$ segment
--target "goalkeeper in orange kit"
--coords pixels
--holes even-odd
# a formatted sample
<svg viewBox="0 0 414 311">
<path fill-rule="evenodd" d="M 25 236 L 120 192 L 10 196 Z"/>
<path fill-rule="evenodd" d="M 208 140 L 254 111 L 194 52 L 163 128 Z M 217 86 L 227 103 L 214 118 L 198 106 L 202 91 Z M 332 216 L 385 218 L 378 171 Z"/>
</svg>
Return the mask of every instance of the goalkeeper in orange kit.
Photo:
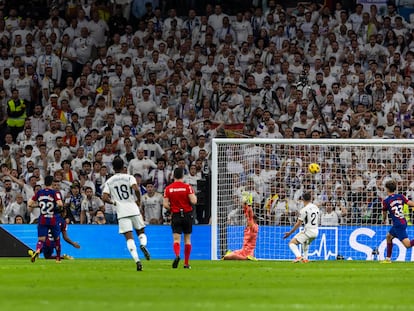
<svg viewBox="0 0 414 311">
<path fill-rule="evenodd" d="M 255 261 L 257 260 L 254 256 L 254 251 L 256 246 L 256 242 L 258 233 L 258 228 L 257 219 L 253 212 L 252 206 L 253 200 L 253 195 L 248 192 L 242 192 L 243 207 L 243 211 L 247 221 L 246 227 L 244 231 L 244 237 L 242 249 L 234 251 L 228 251 L 222 259 L 225 260 L 251 260 Z"/>
</svg>

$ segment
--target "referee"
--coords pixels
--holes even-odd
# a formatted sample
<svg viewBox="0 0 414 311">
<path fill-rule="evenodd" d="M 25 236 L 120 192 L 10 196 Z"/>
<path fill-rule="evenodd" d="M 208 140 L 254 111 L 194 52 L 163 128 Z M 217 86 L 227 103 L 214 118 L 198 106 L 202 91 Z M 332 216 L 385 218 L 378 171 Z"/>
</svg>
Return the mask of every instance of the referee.
<svg viewBox="0 0 414 311">
<path fill-rule="evenodd" d="M 181 234 L 184 233 L 184 268 L 190 269 L 189 260 L 192 246 L 191 243 L 191 237 L 193 220 L 192 211 L 192 205 L 197 204 L 197 198 L 192 187 L 190 185 L 183 182 L 184 172 L 182 168 L 176 168 L 174 171 L 174 182 L 167 186 L 164 191 L 164 199 L 163 204 L 165 208 L 171 212 L 172 216 L 171 224 L 173 233 L 173 246 L 175 257 L 171 268 L 177 268 L 180 260 L 180 252 Z"/>
</svg>

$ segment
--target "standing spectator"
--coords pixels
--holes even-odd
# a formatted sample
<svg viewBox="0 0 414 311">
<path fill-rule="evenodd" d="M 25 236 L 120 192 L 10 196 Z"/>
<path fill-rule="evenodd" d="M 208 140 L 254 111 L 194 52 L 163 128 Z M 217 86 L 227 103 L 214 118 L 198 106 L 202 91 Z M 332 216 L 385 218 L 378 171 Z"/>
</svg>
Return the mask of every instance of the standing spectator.
<svg viewBox="0 0 414 311">
<path fill-rule="evenodd" d="M 153 187 L 154 187 L 156 192 L 161 193 L 163 193 L 168 183 L 169 185 L 171 172 L 166 167 L 166 160 L 163 158 L 158 158 L 157 163 L 157 168 L 150 171 L 148 178 L 151 182 Z"/>
<path fill-rule="evenodd" d="M 14 141 L 16 141 L 17 135 L 23 130 L 25 122 L 27 116 L 26 109 L 27 111 L 25 99 L 20 98 L 18 89 L 13 89 L 11 99 L 7 103 L 7 125 L 9 130 L 12 135 Z"/>
<path fill-rule="evenodd" d="M 90 36 L 95 40 L 97 48 L 104 47 L 106 43 L 107 39 L 107 35 L 109 34 L 109 28 L 105 20 L 101 19 L 98 10 L 94 10 L 91 15 L 91 19 L 88 24 L 88 28 L 90 33 Z"/>
<path fill-rule="evenodd" d="M 57 55 L 53 53 L 53 48 L 52 43 L 48 42 L 45 48 L 45 52 L 38 57 L 36 67 L 37 73 L 41 80 L 46 76 L 46 71 L 49 66 L 52 70 L 51 75 L 52 80 L 55 85 L 59 85 L 61 80 L 62 70 L 62 64 L 60 59 Z"/>
<path fill-rule="evenodd" d="M 320 225 L 323 226 L 338 226 L 339 224 L 339 219 L 338 214 L 334 211 L 333 207 L 333 203 L 330 201 L 325 201 L 324 204 L 325 209 L 320 218 Z"/>
<path fill-rule="evenodd" d="M 65 202 L 65 207 L 67 212 L 67 216 L 71 221 L 71 223 L 74 223 L 79 224 L 80 222 L 81 209 L 81 205 L 83 198 L 83 197 L 80 191 L 80 185 L 77 183 L 73 183 L 70 188 L 71 188 L 70 192 L 67 197 L 66 195 Z"/>
<path fill-rule="evenodd" d="M 12 84 L 12 88 L 15 88 L 19 90 L 19 93 L 22 98 L 27 101 L 31 103 L 32 99 L 34 84 L 33 80 L 28 76 L 26 75 L 26 71 L 24 66 L 22 64 L 18 69 L 18 76 L 14 79 L 13 80 Z M 29 110 L 33 109 L 30 107 L 28 107 L 28 111 Z"/>
<path fill-rule="evenodd" d="M 184 173 L 183 168 L 176 168 L 174 171 L 174 182 L 165 188 L 163 206 L 172 213 L 171 227 L 172 226 L 174 245 L 173 246 L 175 257 L 171 268 L 177 268 L 180 260 L 180 252 L 181 234 L 184 234 L 184 268 L 189 269 L 191 268 L 189 264 L 189 259 L 192 247 L 191 242 L 191 237 L 193 220 L 192 205 L 197 204 L 197 198 L 192 187 L 190 185 L 183 183 Z"/>
<path fill-rule="evenodd" d="M 90 187 L 86 187 L 85 191 L 85 195 L 81 205 L 80 223 L 83 224 L 89 224 L 93 221 L 93 216 L 95 215 L 97 210 L 101 210 L 104 211 L 104 204 L 100 198 L 95 195 L 93 189 Z"/>
<path fill-rule="evenodd" d="M 21 193 L 17 193 L 16 196 L 16 200 L 10 204 L 6 207 L 4 207 L 4 217 L 5 219 L 6 217 L 7 221 L 6 223 L 13 224 L 15 221 L 15 217 L 19 215 L 26 215 L 27 211 L 27 207 L 25 202 L 23 200 L 23 196 Z"/>
<path fill-rule="evenodd" d="M 106 220 L 105 215 L 102 210 L 97 210 L 95 216 L 94 216 L 92 224 L 96 224 L 101 225 L 107 224 Z"/>
<path fill-rule="evenodd" d="M 147 243 L 147 237 L 144 232 L 145 226 L 143 218 L 140 212 L 139 206 L 141 203 L 141 194 L 135 178 L 131 175 L 122 173 L 124 167 L 124 163 L 122 159 L 118 157 L 113 161 L 112 165 L 116 174 L 106 182 L 103 191 L 103 201 L 115 206 L 119 224 L 119 233 L 124 235 L 129 252 L 136 263 L 137 271 L 142 271 L 142 265 L 139 259 L 132 231 L 134 228 L 140 241 L 140 248 L 147 260 L 150 260 L 150 255 L 146 247 Z M 131 189 L 136 194 L 131 193 Z"/>
<path fill-rule="evenodd" d="M 89 31 L 87 27 L 81 27 L 81 36 L 73 40 L 73 47 L 76 53 L 76 62 L 74 63 L 73 74 L 75 79 L 81 75 L 83 66 L 89 61 L 92 55 L 93 48 L 97 45 L 95 40 L 91 35 L 90 37 Z"/>
<path fill-rule="evenodd" d="M 147 193 L 142 196 L 142 205 L 141 207 L 144 219 L 146 224 L 163 224 L 163 196 L 161 193 L 157 192 L 154 186 L 154 184 L 150 179 L 146 184 Z"/>
</svg>

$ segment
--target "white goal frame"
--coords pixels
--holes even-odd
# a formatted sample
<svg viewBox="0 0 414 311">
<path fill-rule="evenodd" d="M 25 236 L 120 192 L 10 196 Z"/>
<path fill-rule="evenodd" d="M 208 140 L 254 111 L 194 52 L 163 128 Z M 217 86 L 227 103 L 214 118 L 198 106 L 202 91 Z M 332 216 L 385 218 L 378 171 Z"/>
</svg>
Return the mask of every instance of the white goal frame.
<svg viewBox="0 0 414 311">
<path fill-rule="evenodd" d="M 219 250 L 219 236 L 220 226 L 218 216 L 218 210 L 221 203 L 219 202 L 220 172 L 226 168 L 223 163 L 219 163 L 219 154 L 221 145 L 238 144 L 258 144 L 262 145 L 266 144 L 297 145 L 316 146 L 314 145 L 337 146 L 347 146 L 356 147 L 363 146 L 378 147 L 383 146 L 400 148 L 405 147 L 411 149 L 411 152 L 414 156 L 414 140 L 406 139 L 311 139 L 291 139 L 233 138 L 215 138 L 212 142 L 212 153 L 211 180 L 212 184 L 211 191 L 211 260 L 219 260 L 223 255 L 223 249 Z M 372 251 L 371 256 L 371 249 L 359 250 L 363 253 L 362 260 L 382 259 L 386 248 L 385 237 L 381 235 L 385 232 L 384 224 L 377 227 L 383 227 L 380 234 L 381 240 Z M 394 238 L 394 251 L 398 256 L 397 260 L 403 261 L 408 260 L 414 261 L 414 251 L 406 254 L 402 244 Z M 287 245 L 288 241 L 276 236 L 273 238 L 281 240 L 276 243 L 283 243 Z M 369 236 L 370 230 L 360 232 Z M 241 229 L 240 244 L 243 240 L 243 233 Z M 374 256 L 375 251 L 379 252 L 379 256 Z M 353 259 L 350 255 L 344 259 Z M 396 190 L 402 193 L 401 189 Z M 351 236 L 348 241 L 351 243 Z M 361 229 L 365 226 L 361 224 Z M 227 228 L 226 230 L 226 238 L 227 236 Z M 410 238 L 410 232 L 408 234 Z"/>
</svg>

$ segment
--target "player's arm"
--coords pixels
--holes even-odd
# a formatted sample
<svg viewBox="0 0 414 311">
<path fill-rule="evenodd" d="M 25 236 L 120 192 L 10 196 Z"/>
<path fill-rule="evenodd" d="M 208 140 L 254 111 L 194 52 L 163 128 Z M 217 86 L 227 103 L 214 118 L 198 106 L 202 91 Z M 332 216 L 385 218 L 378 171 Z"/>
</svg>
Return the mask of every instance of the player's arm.
<svg viewBox="0 0 414 311">
<path fill-rule="evenodd" d="M 253 210 L 251 206 L 245 203 L 243 207 L 244 213 L 247 220 L 247 224 L 248 226 L 252 226 L 254 223 L 254 215 Z"/>
<path fill-rule="evenodd" d="M 193 188 L 189 185 L 188 184 L 189 189 L 188 198 L 190 202 L 190 204 L 195 205 L 197 204 L 197 196 L 196 196 Z"/>
<path fill-rule="evenodd" d="M 78 249 L 80 248 L 80 245 L 76 242 L 72 241 L 69 237 L 66 230 L 64 231 L 62 231 L 62 236 L 65 241 L 69 244 Z"/>
<path fill-rule="evenodd" d="M 59 208 L 63 208 L 64 205 L 62 200 L 60 199 L 61 200 L 57 200 L 56 203 Z"/>
<path fill-rule="evenodd" d="M 188 194 L 188 196 L 189 200 L 192 205 L 196 205 L 197 203 L 197 198 L 195 194 L 196 193 L 192 193 Z"/>
<path fill-rule="evenodd" d="M 28 207 L 28 211 L 30 212 L 34 211 L 32 210 L 37 207 L 37 202 L 32 199 L 29 199 L 27 206 Z"/>
<path fill-rule="evenodd" d="M 169 198 L 165 197 L 163 199 L 163 207 L 169 211 L 171 208 Z"/>
<path fill-rule="evenodd" d="M 285 233 L 283 237 L 284 239 L 288 237 L 294 232 L 302 225 L 303 221 L 299 219 L 298 219 L 294 226 L 293 227 L 290 231 Z"/>
<path fill-rule="evenodd" d="M 383 203 L 382 214 L 382 224 L 386 224 L 387 218 L 387 209 L 385 205 Z M 408 202 L 407 203 L 408 205 Z"/>
<path fill-rule="evenodd" d="M 384 211 L 383 209 L 382 214 L 382 224 L 386 224 L 387 218 L 387 211 Z"/>
<path fill-rule="evenodd" d="M 141 206 L 141 193 L 139 188 L 137 184 L 133 184 L 132 187 L 133 191 L 134 190 L 136 198 L 137 198 L 136 202 L 138 206 Z"/>
<path fill-rule="evenodd" d="M 29 213 L 30 212 L 32 212 L 34 208 L 38 207 L 37 202 L 37 194 L 35 194 L 30 200 L 29 198 L 27 205 Z"/>
<path fill-rule="evenodd" d="M 114 205 L 114 202 L 111 200 L 110 195 L 109 193 L 103 192 L 102 195 L 102 201 L 109 204 Z"/>
</svg>

